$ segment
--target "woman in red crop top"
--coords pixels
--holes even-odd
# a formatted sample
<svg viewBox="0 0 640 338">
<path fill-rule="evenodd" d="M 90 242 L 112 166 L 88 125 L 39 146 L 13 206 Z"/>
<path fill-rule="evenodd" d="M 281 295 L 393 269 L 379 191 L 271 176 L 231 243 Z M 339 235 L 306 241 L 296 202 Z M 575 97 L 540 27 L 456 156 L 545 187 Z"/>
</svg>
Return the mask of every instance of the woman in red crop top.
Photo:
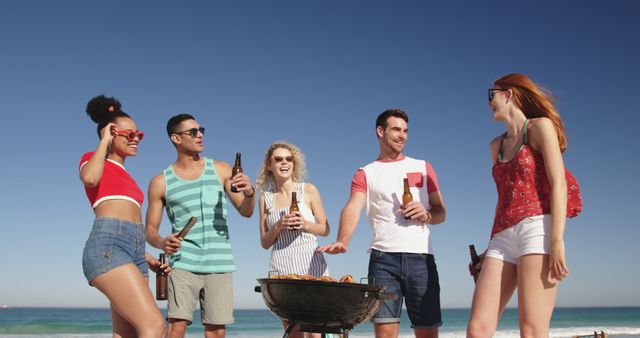
<svg viewBox="0 0 640 338">
<path fill-rule="evenodd" d="M 164 329 L 164 320 L 149 289 L 147 277 L 148 273 L 147 264 L 154 269 L 162 268 L 168 271 L 167 265 L 160 266 L 159 262 L 145 252 L 145 231 L 142 222 L 141 209 L 143 194 L 124 167 L 126 157 L 137 155 L 137 147 L 144 134 L 137 130 L 137 126 L 131 117 L 121 110 L 121 104 L 116 99 L 98 95 L 87 103 L 87 113 L 96 124 L 100 141 L 96 150 L 83 156 L 80 165 L 80 177 L 96 216 L 91 233 L 85 245 L 83 256 L 83 270 L 89 284 L 100 290 L 110 301 L 113 331 L 114 336 L 162 337 Z"/>
<path fill-rule="evenodd" d="M 492 337 L 504 309 L 517 287 L 520 336 L 525 337 L 548 337 L 550 322 L 556 298 L 558 283 L 570 274 L 565 259 L 565 250 L 563 240 L 567 216 L 575 216 L 580 211 L 581 203 L 577 182 L 564 168 L 562 153 L 568 146 L 562 121 L 554 106 L 552 98 L 525 75 L 519 74 L 510 74 L 497 79 L 489 92 L 489 106 L 493 113 L 494 120 L 505 123 L 506 131 L 491 142 L 490 147 L 493 164 L 493 174 L 498 192 L 498 203 L 489 246 L 476 266 L 469 266 L 472 273 L 480 270 L 473 298 L 470 320 L 467 329 L 467 337 Z"/>
</svg>

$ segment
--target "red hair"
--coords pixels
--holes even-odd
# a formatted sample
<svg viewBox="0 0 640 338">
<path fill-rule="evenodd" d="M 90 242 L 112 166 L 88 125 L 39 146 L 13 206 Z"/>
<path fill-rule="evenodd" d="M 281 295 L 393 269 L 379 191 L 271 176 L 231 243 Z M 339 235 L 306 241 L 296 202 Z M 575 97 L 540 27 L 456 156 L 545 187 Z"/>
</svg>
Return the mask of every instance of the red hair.
<svg viewBox="0 0 640 338">
<path fill-rule="evenodd" d="M 493 84 L 502 89 L 510 89 L 514 92 L 515 103 L 524 113 L 527 118 L 532 118 L 545 117 L 550 119 L 554 126 L 562 153 L 567 147 L 567 139 L 563 123 L 559 114 L 554 105 L 556 99 L 546 90 L 538 86 L 527 76 L 523 74 L 508 74 L 497 79 Z"/>
</svg>

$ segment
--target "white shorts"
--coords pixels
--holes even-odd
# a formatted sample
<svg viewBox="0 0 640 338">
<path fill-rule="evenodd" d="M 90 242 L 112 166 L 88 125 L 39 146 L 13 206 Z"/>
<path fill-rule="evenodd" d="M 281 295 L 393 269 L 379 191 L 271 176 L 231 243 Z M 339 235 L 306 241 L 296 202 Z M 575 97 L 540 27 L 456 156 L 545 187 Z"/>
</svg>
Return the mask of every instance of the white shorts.
<svg viewBox="0 0 640 338">
<path fill-rule="evenodd" d="M 526 218 L 520 222 L 494 235 L 489 243 L 486 256 L 512 263 L 517 264 L 519 257 L 529 254 L 549 254 L 551 230 L 551 215 L 547 214 Z"/>
</svg>

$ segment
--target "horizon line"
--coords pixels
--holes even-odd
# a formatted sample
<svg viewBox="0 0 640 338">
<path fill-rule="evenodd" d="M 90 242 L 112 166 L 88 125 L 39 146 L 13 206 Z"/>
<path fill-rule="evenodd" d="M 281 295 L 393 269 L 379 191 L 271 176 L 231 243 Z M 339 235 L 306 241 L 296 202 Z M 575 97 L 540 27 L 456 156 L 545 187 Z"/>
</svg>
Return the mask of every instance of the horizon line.
<svg viewBox="0 0 640 338">
<path fill-rule="evenodd" d="M 4 310 L 13 309 L 84 309 L 109 310 L 109 307 L 99 307 L 89 306 L 85 307 L 79 306 L 12 306 L 5 304 L 0 305 L 0 311 Z M 587 308 L 640 308 L 640 305 L 596 305 L 598 306 L 590 305 L 582 305 L 578 306 L 557 306 L 553 309 L 564 309 Z M 442 310 L 470 310 L 470 307 L 442 307 Z M 246 308 L 235 308 L 232 310 L 246 310 L 251 311 L 260 310 L 271 311 L 267 308 Z M 516 305 L 515 307 L 507 307 L 504 309 L 519 309 Z M 166 310 L 166 307 L 159 307 L 160 310 Z M 402 309 L 406 309 L 404 305 Z M 195 309 L 195 311 L 199 309 Z"/>
</svg>

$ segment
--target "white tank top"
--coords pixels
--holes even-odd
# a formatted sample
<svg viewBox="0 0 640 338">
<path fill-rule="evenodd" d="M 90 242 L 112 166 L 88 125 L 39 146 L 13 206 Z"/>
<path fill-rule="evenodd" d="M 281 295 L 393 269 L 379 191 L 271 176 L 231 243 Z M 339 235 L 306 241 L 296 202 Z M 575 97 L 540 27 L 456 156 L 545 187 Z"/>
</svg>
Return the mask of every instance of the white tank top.
<svg viewBox="0 0 640 338">
<path fill-rule="evenodd" d="M 269 275 L 274 275 L 297 274 L 302 275 L 306 274 L 318 277 L 329 274 L 327 265 L 322 253 L 315 252 L 318 245 L 315 235 L 302 230 L 292 230 L 284 229 L 280 233 L 272 247 L 271 257 L 269 263 L 269 267 L 268 271 Z M 284 208 L 275 208 L 275 195 L 273 191 L 264 191 L 264 197 L 266 213 L 266 221 L 270 230 L 284 215 L 288 214 L 288 207 Z M 307 220 L 315 222 L 315 218 L 311 210 L 304 201 L 304 182 L 296 187 L 298 203 L 301 215 Z"/>
</svg>

